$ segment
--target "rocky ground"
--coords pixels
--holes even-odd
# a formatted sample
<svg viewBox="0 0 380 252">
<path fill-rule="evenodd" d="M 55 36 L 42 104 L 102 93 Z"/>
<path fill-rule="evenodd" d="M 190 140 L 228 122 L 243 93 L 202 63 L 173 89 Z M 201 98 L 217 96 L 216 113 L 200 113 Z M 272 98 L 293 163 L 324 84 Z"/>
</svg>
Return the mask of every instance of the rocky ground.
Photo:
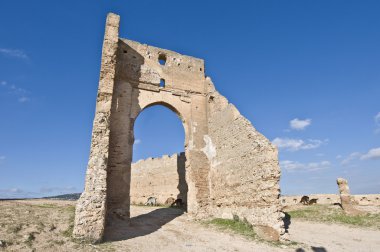
<svg viewBox="0 0 380 252">
<path fill-rule="evenodd" d="M 20 200 L 0 201 L 0 238 L 2 242 L 0 251 L 198 251 L 295 251 L 299 252 L 306 251 L 380 251 L 380 230 L 375 225 L 371 227 L 363 227 L 323 222 L 312 222 L 291 217 L 289 229 L 291 243 L 270 243 L 247 237 L 211 225 L 193 221 L 179 209 L 151 207 L 132 206 L 131 211 L 132 218 L 129 226 L 119 225 L 107 234 L 105 244 L 93 245 L 78 241 L 71 238 L 75 201 L 51 200 Z"/>
</svg>

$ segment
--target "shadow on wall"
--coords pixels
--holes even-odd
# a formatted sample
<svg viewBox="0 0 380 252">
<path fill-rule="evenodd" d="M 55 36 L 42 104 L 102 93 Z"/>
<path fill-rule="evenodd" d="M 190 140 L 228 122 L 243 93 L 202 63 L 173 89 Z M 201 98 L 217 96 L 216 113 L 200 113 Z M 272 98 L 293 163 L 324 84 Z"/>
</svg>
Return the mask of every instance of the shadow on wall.
<svg viewBox="0 0 380 252">
<path fill-rule="evenodd" d="M 285 215 L 283 219 L 285 231 L 285 233 L 288 233 L 289 227 L 291 223 L 291 217 L 288 213 L 284 212 Z"/>
<path fill-rule="evenodd" d="M 119 221 L 118 223 L 114 223 L 111 230 L 108 230 L 105 236 L 105 241 L 119 241 L 147 235 L 152 233 L 160 229 L 164 225 L 176 218 L 184 213 L 184 211 L 180 209 L 176 208 L 160 208 L 152 211 L 148 213 L 133 217 L 128 221 Z"/>
<path fill-rule="evenodd" d="M 187 201 L 188 185 L 186 179 L 186 157 L 184 152 L 182 152 L 178 155 L 177 156 L 177 170 L 179 178 L 178 185 L 179 194 L 177 195 L 177 199 L 182 199 L 184 203 L 184 207 L 186 212 L 187 210 Z"/>
<path fill-rule="evenodd" d="M 105 233 L 109 232 L 108 228 L 115 222 L 116 224 L 121 219 L 128 219 L 130 214 L 130 192 L 131 170 L 131 164 L 134 138 L 133 137 L 133 119 L 130 118 L 131 110 L 131 104 L 138 104 L 138 92 L 133 92 L 134 81 L 140 80 L 141 74 L 141 66 L 144 65 L 144 58 L 138 52 L 121 40 L 119 38 L 116 64 L 115 83 L 113 89 L 112 104 L 110 120 L 110 133 L 109 152 L 107 168 L 107 191 L 106 224 Z"/>
</svg>

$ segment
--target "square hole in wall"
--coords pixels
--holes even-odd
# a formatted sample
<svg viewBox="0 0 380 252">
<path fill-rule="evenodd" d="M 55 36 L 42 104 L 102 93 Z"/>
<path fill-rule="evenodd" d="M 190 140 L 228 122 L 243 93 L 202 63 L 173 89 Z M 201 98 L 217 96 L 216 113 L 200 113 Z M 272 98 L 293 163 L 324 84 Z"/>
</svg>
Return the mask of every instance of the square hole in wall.
<svg viewBox="0 0 380 252">
<path fill-rule="evenodd" d="M 161 65 L 165 65 L 166 63 L 166 61 L 167 59 L 165 54 L 159 54 L 158 60 L 160 64 Z"/>
<path fill-rule="evenodd" d="M 164 79 L 160 79 L 160 87 L 164 88 L 165 86 L 165 80 Z"/>
</svg>

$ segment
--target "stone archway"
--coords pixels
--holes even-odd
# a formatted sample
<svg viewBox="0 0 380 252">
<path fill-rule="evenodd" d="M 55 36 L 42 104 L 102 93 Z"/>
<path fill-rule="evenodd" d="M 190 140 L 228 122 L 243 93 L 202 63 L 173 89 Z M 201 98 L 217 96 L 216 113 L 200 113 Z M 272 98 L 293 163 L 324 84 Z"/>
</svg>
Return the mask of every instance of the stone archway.
<svg viewBox="0 0 380 252">
<path fill-rule="evenodd" d="M 278 239 L 280 234 L 284 233 L 279 195 L 279 184 L 280 172 L 277 156 L 277 149 L 250 124 L 226 98 L 217 92 L 210 78 L 205 76 L 204 60 L 125 39 L 119 38 L 119 16 L 110 13 L 107 18 L 103 47 L 100 77 L 90 154 L 86 176 L 85 189 L 77 203 L 74 230 L 74 236 L 99 241 L 103 238 L 106 225 L 112 226 L 113 221 L 129 220 L 130 214 L 130 195 L 131 164 L 134 138 L 133 127 L 135 119 L 144 108 L 157 104 L 163 104 L 177 113 L 183 122 L 185 131 L 186 179 L 188 185 L 187 206 L 189 214 L 196 218 L 218 217 L 227 218 L 238 216 L 254 225 L 260 233 L 269 234 L 270 239 Z"/>
<path fill-rule="evenodd" d="M 186 135 L 187 129 L 186 122 L 174 108 L 167 104 L 159 103 L 153 103 L 143 109 L 134 121 L 133 132 L 136 140 L 133 146 L 133 162 L 131 166 L 130 201 L 131 205 L 141 205 L 146 203 L 149 197 L 155 197 L 158 205 L 172 206 L 173 200 L 179 199 L 182 203 L 174 205 L 180 206 L 182 210 L 187 211 L 187 199 L 188 187 L 186 177 L 186 158 L 185 154 L 186 144 Z M 164 151 L 164 149 L 173 148 L 175 145 L 175 151 L 171 150 Z M 147 151 L 151 154 L 147 156 Z"/>
</svg>

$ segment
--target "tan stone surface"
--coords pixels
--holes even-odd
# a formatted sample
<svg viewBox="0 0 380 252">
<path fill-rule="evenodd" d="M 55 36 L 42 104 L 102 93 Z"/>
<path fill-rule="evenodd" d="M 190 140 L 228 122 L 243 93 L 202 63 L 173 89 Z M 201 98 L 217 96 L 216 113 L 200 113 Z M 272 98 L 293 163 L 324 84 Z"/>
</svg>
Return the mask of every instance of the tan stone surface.
<svg viewBox="0 0 380 252">
<path fill-rule="evenodd" d="M 337 184 L 338 184 L 341 202 L 341 205 L 346 214 L 351 215 L 358 215 L 364 213 L 354 207 L 355 203 L 355 202 L 352 197 L 351 197 L 347 180 L 342 178 L 338 178 L 337 180 Z"/>
<path fill-rule="evenodd" d="M 178 154 L 174 154 L 170 156 L 166 155 L 158 158 L 149 158 L 145 160 L 140 160 L 132 164 L 131 173 L 131 190 L 130 192 L 131 204 L 144 204 L 149 197 L 157 197 L 157 204 L 170 204 L 174 202 L 165 203 L 169 198 L 182 199 L 185 203 L 187 199 L 187 184 L 185 178 L 185 163 L 186 159 L 184 153 Z"/>
<path fill-rule="evenodd" d="M 159 104 L 167 107 L 174 111 L 183 122 L 185 134 L 185 180 L 187 184 L 187 208 L 189 215 L 195 218 L 238 216 L 254 225 L 267 226 L 280 234 L 284 233 L 279 194 L 280 169 L 278 163 L 277 149 L 245 119 L 231 103 L 216 91 L 211 79 L 205 76 L 203 60 L 118 37 L 119 16 L 110 13 L 107 19 L 103 48 L 101 71 L 89 162 L 86 177 L 85 191 L 77 204 L 74 233 L 76 237 L 88 238 L 94 241 L 101 241 L 104 232 L 112 231 L 113 225 L 130 219 L 131 164 L 134 138 L 134 122 L 141 111 L 147 107 Z M 160 87 L 160 79 L 165 80 L 165 87 Z M 162 66 L 158 61 L 163 58 L 167 60 Z"/>
<path fill-rule="evenodd" d="M 103 46 L 99 85 L 95 116 L 92 135 L 90 156 L 87 169 L 85 187 L 83 192 L 76 207 L 75 222 L 73 235 L 77 237 L 85 237 L 95 242 L 100 241 L 104 233 L 106 208 L 107 176 L 107 170 L 109 151 L 110 121 L 111 111 L 111 103 L 113 92 L 115 73 L 116 54 L 117 48 L 119 24 L 120 16 L 113 14 L 109 14 L 107 18 Z"/>
<path fill-rule="evenodd" d="M 240 114 L 234 105 L 228 103 L 227 99 L 214 90 L 212 82 L 208 78 L 210 90 L 208 97 L 209 101 L 209 134 L 210 138 L 207 150 L 211 165 L 211 172 L 210 176 L 211 186 L 211 195 L 212 211 L 213 215 L 224 218 L 236 215 L 255 225 L 259 225 L 271 227 L 282 235 L 285 231 L 283 225 L 281 208 L 279 198 L 280 189 L 279 185 L 280 173 L 277 150 L 268 140 L 255 129 L 249 121 Z"/>
</svg>

